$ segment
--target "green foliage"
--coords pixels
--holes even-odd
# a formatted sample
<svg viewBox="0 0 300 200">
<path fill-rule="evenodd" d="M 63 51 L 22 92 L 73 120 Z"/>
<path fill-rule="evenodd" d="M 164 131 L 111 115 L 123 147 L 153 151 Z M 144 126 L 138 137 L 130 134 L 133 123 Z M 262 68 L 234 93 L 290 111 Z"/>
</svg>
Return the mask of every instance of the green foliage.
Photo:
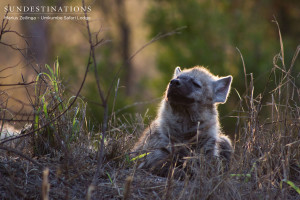
<svg viewBox="0 0 300 200">
<path fill-rule="evenodd" d="M 251 180 L 251 175 L 254 171 L 256 167 L 257 169 L 256 162 L 254 162 L 251 169 L 250 168 L 250 172 L 246 174 L 230 174 L 231 177 L 244 178 L 244 181 L 245 183 L 249 182 L 250 178 Z"/>
<path fill-rule="evenodd" d="M 180 34 L 159 40 L 157 65 L 163 76 L 152 83 L 154 88 L 158 88 L 158 93 L 162 94 L 165 88 L 160 86 L 166 85 L 169 80 L 174 69 L 178 65 L 188 68 L 197 65 L 207 66 L 212 73 L 224 76 L 229 74 L 233 75 L 233 83 L 232 87 L 241 92 L 245 91 L 244 74 L 241 59 L 236 47 L 240 50 L 245 59 L 245 63 L 247 67 L 247 74 L 253 73 L 256 85 L 254 92 L 255 96 L 263 91 L 266 83 L 266 77 L 272 67 L 273 56 L 277 53 L 274 49 L 278 49 L 278 42 L 276 26 L 272 21 L 272 15 L 265 17 L 266 8 L 269 9 L 272 5 L 272 1 L 265 1 L 258 3 L 251 3 L 248 1 L 238 1 L 240 2 L 222 0 L 220 1 L 210 1 L 190 0 L 184 1 L 174 0 L 166 0 L 162 1 L 155 1 L 149 10 L 145 20 L 150 27 L 151 32 L 150 37 L 173 30 L 179 27 L 186 26 L 187 28 L 182 30 Z M 230 97 L 228 103 L 220 107 L 221 111 L 221 116 L 223 116 L 236 108 L 236 102 L 240 101 L 234 92 Z M 232 130 L 234 125 L 234 120 L 227 118 L 222 120 L 225 130 Z M 287 52 L 286 57 L 290 58 L 293 52 Z"/>
<path fill-rule="evenodd" d="M 148 155 L 149 154 L 151 153 L 143 153 L 145 154 L 141 154 L 131 159 L 130 161 L 135 161 L 144 157 Z"/>
<path fill-rule="evenodd" d="M 126 94 L 126 89 L 122 77 L 124 77 L 123 73 L 117 74 L 120 67 L 123 67 L 121 63 L 117 63 L 117 61 L 112 62 L 113 59 L 108 51 L 106 56 L 102 56 L 105 57 L 101 61 L 97 66 L 99 74 L 101 87 L 104 92 L 105 97 L 110 87 L 113 88 L 108 102 L 109 110 L 109 114 L 111 114 L 117 110 L 121 109 L 126 106 L 133 103 L 134 99 Z M 100 99 L 99 94 L 96 83 L 94 78 L 94 74 L 92 74 L 88 77 L 92 80 L 86 84 L 85 88 L 85 96 L 89 102 L 89 106 L 87 112 L 90 117 L 92 123 L 97 126 L 97 125 L 101 124 L 102 119 L 104 110 L 100 103 L 102 103 Z M 130 107 L 132 108 L 126 109 L 126 112 L 133 112 L 135 107 Z M 118 85 L 116 77 L 121 79 L 120 85 Z M 94 73 L 93 66 L 91 69 L 92 73 Z M 120 71 L 124 73 L 124 70 Z"/>
<path fill-rule="evenodd" d="M 285 179 L 283 179 L 280 183 L 280 187 L 282 190 L 282 185 L 284 181 L 286 183 L 293 188 L 299 195 L 300 193 L 300 188 L 296 186 L 293 182 Z"/>
<path fill-rule="evenodd" d="M 34 153 L 37 155 L 41 155 L 53 152 L 53 150 L 61 150 L 65 144 L 68 146 L 79 138 L 79 134 L 85 121 L 85 111 L 86 105 L 82 99 L 78 98 L 77 107 L 73 108 L 69 108 L 70 103 L 74 97 L 69 98 L 67 102 L 62 100 L 65 96 L 62 84 L 61 85 L 60 76 L 59 63 L 57 59 L 54 65 L 53 70 L 49 65 L 45 65 L 45 71 L 38 74 L 36 78 L 35 93 L 36 98 L 35 113 L 34 129 L 43 128 L 36 132 L 33 138 L 34 148 Z M 59 119 L 55 120 L 58 116 L 62 116 Z M 61 115 L 64 111 L 65 115 Z"/>
<path fill-rule="evenodd" d="M 106 173 L 109 179 L 111 184 L 114 185 L 113 182 L 113 181 L 109 173 L 107 171 Z"/>
</svg>

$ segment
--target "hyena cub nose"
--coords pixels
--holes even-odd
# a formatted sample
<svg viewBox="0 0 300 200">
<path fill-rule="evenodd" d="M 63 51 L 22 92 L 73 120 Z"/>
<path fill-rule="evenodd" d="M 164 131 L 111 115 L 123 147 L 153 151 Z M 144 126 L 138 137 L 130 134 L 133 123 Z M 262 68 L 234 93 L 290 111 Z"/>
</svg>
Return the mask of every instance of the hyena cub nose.
<svg viewBox="0 0 300 200">
<path fill-rule="evenodd" d="M 172 86 L 177 87 L 181 85 L 179 80 L 177 79 L 172 79 L 170 82 L 170 86 Z"/>
<path fill-rule="evenodd" d="M 204 152 L 207 157 L 220 157 L 225 160 L 228 166 L 233 150 L 230 139 L 226 136 L 222 134 L 218 117 L 217 104 L 226 102 L 229 93 L 232 80 L 231 76 L 220 78 L 212 74 L 206 69 L 202 67 L 195 67 L 190 69 L 182 70 L 178 66 L 175 70 L 173 77 L 166 89 L 165 95 L 160 105 L 157 118 L 152 123 L 149 128 L 145 130 L 142 136 L 133 149 L 134 152 L 145 155 L 142 159 L 138 159 L 142 162 L 138 167 L 147 169 L 159 175 L 167 175 L 169 168 L 176 162 L 177 166 L 185 162 L 185 159 L 189 157 L 191 152 L 196 153 Z"/>
</svg>

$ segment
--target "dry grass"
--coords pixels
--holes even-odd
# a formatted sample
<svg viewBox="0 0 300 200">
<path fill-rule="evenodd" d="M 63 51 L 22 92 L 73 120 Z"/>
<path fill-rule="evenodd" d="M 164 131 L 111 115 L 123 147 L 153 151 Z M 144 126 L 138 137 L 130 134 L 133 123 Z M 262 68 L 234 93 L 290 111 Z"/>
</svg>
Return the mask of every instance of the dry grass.
<svg viewBox="0 0 300 200">
<path fill-rule="evenodd" d="M 37 199 L 47 196 L 47 182 L 50 186 L 49 199 L 84 199 L 88 195 L 90 199 L 226 199 L 300 199 L 299 193 L 286 182 L 291 181 L 298 189 L 300 185 L 300 155 L 299 89 L 291 72 L 275 62 L 270 75 L 270 81 L 274 80 L 274 89 L 266 88 L 265 92 L 254 98 L 253 93 L 254 86 L 251 74 L 247 92 L 241 98 L 236 113 L 237 118 L 235 139 L 234 143 L 235 151 L 230 170 L 224 173 L 219 161 L 206 162 L 202 155 L 192 158 L 189 163 L 194 175 L 183 180 L 176 180 L 172 176 L 164 177 L 158 177 L 146 172 L 137 169 L 134 163 L 130 162 L 126 156 L 138 135 L 144 128 L 143 117 L 139 115 L 126 115 L 118 118 L 114 116 L 110 118 L 106 141 L 105 164 L 94 188 L 88 192 L 89 186 L 97 167 L 95 147 L 94 143 L 101 138 L 99 133 L 86 133 L 83 127 L 74 139 L 64 150 L 54 145 L 46 145 L 56 153 L 45 154 L 30 158 L 40 164 L 39 166 L 10 151 L 0 151 L 0 174 L 1 178 L 0 189 L 1 199 Z M 74 115 L 67 115 L 59 123 L 55 123 L 57 133 L 63 130 L 67 133 L 72 133 L 72 125 L 67 125 L 74 120 Z M 46 167 L 50 169 L 48 180 L 44 171 Z M 44 112 L 39 120 L 46 120 Z M 20 148 L 26 156 L 30 152 Z M 85 118 L 81 117 L 78 121 L 82 124 Z M 58 130 L 61 125 L 65 125 L 65 129 Z M 5 147 L 9 148 L 9 144 L 5 143 Z M 34 145 L 32 142 L 26 145 Z"/>
</svg>

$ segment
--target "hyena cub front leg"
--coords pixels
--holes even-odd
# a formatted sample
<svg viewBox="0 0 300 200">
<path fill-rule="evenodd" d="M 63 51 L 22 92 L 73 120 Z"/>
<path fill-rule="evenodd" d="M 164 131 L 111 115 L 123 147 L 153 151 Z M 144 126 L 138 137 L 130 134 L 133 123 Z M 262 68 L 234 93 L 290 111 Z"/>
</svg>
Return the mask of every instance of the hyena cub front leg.
<svg viewBox="0 0 300 200">
<path fill-rule="evenodd" d="M 217 140 L 214 138 L 212 137 L 208 139 L 203 147 L 204 153 L 205 154 L 207 158 L 216 157 L 218 157 L 219 153 L 219 149 L 217 147 Z"/>
<path fill-rule="evenodd" d="M 170 159 L 170 155 L 167 149 L 166 149 L 163 148 L 148 152 L 148 154 L 143 158 L 141 163 L 139 166 L 139 168 L 143 169 L 147 169 L 151 171 L 153 173 L 158 175 L 163 176 L 167 174 L 170 167 L 170 163 L 171 163 Z"/>
<path fill-rule="evenodd" d="M 162 176 L 166 176 L 171 168 L 175 171 L 175 176 L 178 178 L 182 178 L 184 174 L 181 169 L 178 169 L 178 165 L 180 165 L 182 157 L 188 155 L 188 152 L 184 146 L 176 146 L 177 144 L 172 145 L 169 136 L 156 129 L 156 121 L 151 126 L 151 128 L 146 130 L 142 136 L 133 149 L 133 155 L 135 156 L 139 155 L 143 155 L 139 160 L 138 168 L 142 169 L 146 169 L 150 171 L 155 174 Z"/>
<path fill-rule="evenodd" d="M 141 138 L 139 140 L 135 145 L 133 149 L 133 156 L 144 155 L 139 159 L 139 163 L 138 168 L 148 169 L 153 172 L 157 174 L 162 175 L 168 171 L 167 167 L 165 163 L 168 163 L 169 155 L 169 150 L 167 149 L 166 148 L 168 144 L 168 138 L 167 138 L 156 129 L 156 124 L 155 122 L 151 124 L 150 128 L 146 129 L 143 134 Z"/>
<path fill-rule="evenodd" d="M 223 159 L 229 164 L 228 162 L 230 161 L 232 156 L 233 150 L 232 145 L 230 140 L 227 136 L 223 135 L 220 135 L 218 140 L 219 152 L 221 158 Z"/>
</svg>

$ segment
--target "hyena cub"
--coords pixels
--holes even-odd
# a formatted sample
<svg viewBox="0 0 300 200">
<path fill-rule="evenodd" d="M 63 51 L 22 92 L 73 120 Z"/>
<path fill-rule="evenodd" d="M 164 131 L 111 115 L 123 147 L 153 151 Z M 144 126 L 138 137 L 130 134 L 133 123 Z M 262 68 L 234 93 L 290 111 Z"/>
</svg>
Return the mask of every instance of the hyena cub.
<svg viewBox="0 0 300 200">
<path fill-rule="evenodd" d="M 211 74 L 207 69 L 199 66 L 181 71 L 178 66 L 175 70 L 174 75 L 167 88 L 164 98 L 161 103 L 157 118 L 152 123 L 149 128 L 145 130 L 142 136 L 132 151 L 140 154 L 147 153 L 145 157 L 141 158 L 142 162 L 138 167 L 148 169 L 157 174 L 162 175 L 166 175 L 172 161 L 176 160 L 177 162 L 190 154 L 190 152 L 200 152 L 203 148 L 203 151 L 207 157 L 220 157 L 229 162 L 231 155 L 233 151 L 230 139 L 226 136 L 221 134 L 218 117 L 217 104 L 221 103 L 225 103 L 229 92 L 233 76 L 229 76 L 220 78 Z"/>
</svg>

